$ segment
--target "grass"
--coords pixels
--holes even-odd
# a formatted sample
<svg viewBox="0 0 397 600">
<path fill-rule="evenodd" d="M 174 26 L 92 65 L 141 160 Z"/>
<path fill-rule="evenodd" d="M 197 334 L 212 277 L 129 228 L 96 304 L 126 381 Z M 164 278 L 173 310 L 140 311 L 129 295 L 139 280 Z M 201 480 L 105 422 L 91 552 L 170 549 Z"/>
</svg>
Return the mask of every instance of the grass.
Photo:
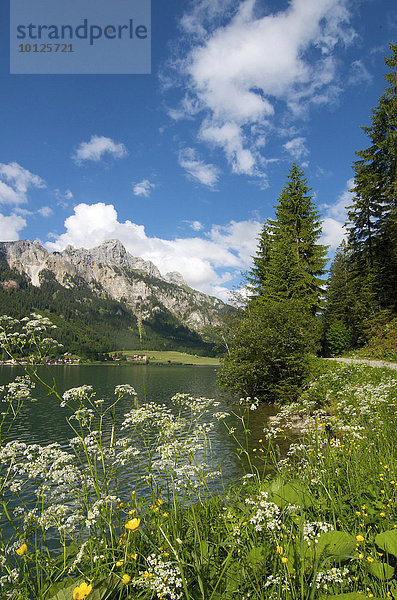
<svg viewBox="0 0 397 600">
<path fill-rule="evenodd" d="M 0 481 L 1 537 L 0 557 L 2 597 L 18 600 L 189 600 L 348 600 L 397 598 L 396 568 L 397 564 L 397 373 L 384 369 L 325 363 L 319 362 L 317 378 L 296 403 L 281 407 L 249 454 L 241 440 L 244 436 L 235 437 L 239 453 L 248 470 L 243 479 L 220 495 L 213 492 L 213 480 L 219 476 L 208 438 L 214 416 L 233 438 L 237 434 L 232 424 L 238 419 L 248 439 L 250 423 L 255 418 L 256 402 L 248 398 L 221 415 L 213 401 L 178 393 L 173 399 L 174 411 L 137 397 L 131 386 L 117 386 L 113 402 L 102 402 L 87 385 L 58 396 L 55 383 L 51 390 L 62 405 L 75 438 L 68 449 L 54 445 L 43 447 L 7 442 L 7 431 L 29 397 L 28 381 L 21 380 L 4 388 L 0 457 L 3 468 Z M 9 323 L 3 342 L 10 352 L 19 338 L 24 346 L 48 344 L 42 318 L 21 324 Z M 129 398 L 131 403 L 121 432 L 114 429 L 114 412 L 117 402 Z M 118 472 L 126 463 L 131 473 L 131 485 L 125 489 L 118 488 Z M 287 437 L 292 441 L 286 454 L 280 458 L 277 445 Z M 146 490 L 135 487 L 135 477 L 146 475 Z M 5 523 L 13 526 L 13 534 L 5 536 Z M 39 383 L 35 370 L 30 375 Z"/>
<path fill-rule="evenodd" d="M 144 350 L 136 351 L 132 350 L 130 351 L 124 351 L 122 354 L 128 358 L 134 356 L 135 354 L 140 355 L 146 355 L 150 363 L 163 364 L 173 364 L 198 365 L 219 366 L 220 362 L 218 357 L 204 357 L 176 351 L 166 351 Z"/>
</svg>

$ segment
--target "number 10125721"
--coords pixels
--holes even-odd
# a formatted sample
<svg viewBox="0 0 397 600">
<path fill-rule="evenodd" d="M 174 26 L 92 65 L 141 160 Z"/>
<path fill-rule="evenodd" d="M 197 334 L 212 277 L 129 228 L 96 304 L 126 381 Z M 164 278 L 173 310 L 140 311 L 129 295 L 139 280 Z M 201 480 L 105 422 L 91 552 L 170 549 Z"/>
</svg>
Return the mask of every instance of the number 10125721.
<svg viewBox="0 0 397 600">
<path fill-rule="evenodd" d="M 72 44 L 60 43 L 32 43 L 34 44 L 26 43 L 20 44 L 19 45 L 19 53 L 48 53 L 52 52 L 59 53 L 72 53 L 74 52 Z"/>
</svg>

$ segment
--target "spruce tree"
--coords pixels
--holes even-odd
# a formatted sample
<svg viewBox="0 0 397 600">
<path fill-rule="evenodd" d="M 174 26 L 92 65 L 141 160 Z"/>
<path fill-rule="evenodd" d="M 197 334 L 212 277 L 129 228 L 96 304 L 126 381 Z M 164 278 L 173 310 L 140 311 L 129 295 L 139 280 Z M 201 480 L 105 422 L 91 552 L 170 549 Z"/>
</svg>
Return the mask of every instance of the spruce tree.
<svg viewBox="0 0 397 600">
<path fill-rule="evenodd" d="M 287 299 L 304 300 L 312 314 L 316 313 L 321 306 L 322 284 L 321 276 L 325 274 L 326 248 L 318 243 L 321 233 L 319 215 L 315 208 L 303 171 L 294 163 L 291 169 L 275 210 L 275 219 L 266 221 L 259 240 L 258 250 L 249 280 L 256 296 L 279 301 Z"/>
<path fill-rule="evenodd" d="M 397 45 L 391 44 L 392 56 L 384 60 L 392 72 L 385 76 L 388 85 L 372 115 L 370 127 L 362 127 L 371 142 L 369 147 L 356 153 L 359 158 L 353 165 L 355 171 L 354 188 L 354 201 L 349 214 L 349 245 L 352 250 L 356 277 L 364 287 L 370 288 L 373 296 L 372 310 L 378 311 L 387 308 L 397 308 L 397 210 L 396 206 L 397 192 Z"/>
</svg>

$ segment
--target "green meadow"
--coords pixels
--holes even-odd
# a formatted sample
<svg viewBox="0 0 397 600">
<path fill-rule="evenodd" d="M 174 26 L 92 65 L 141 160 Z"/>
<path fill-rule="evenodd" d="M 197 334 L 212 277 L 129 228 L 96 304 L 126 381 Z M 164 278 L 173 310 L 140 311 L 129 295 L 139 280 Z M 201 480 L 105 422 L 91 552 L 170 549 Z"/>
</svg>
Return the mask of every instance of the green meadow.
<svg viewBox="0 0 397 600">
<path fill-rule="evenodd" d="M 150 362 L 158 364 L 175 364 L 198 365 L 212 365 L 217 366 L 221 363 L 218 357 L 206 357 L 175 351 L 138 350 L 140 351 L 132 350 L 130 351 L 124 351 L 122 354 L 128 359 L 132 359 L 134 355 L 145 355 L 150 363 Z"/>
<path fill-rule="evenodd" d="M 59 394 L 54 380 L 51 385 L 42 381 L 34 365 L 26 367 L 29 375 L 2 387 L 0 508 L 2 526 L 0 532 L 1 598 L 52 600 L 169 600 L 348 600 L 397 598 L 396 568 L 397 562 L 397 422 L 397 374 L 391 370 L 318 361 L 317 375 L 295 403 L 280 406 L 276 415 L 263 424 L 263 433 L 249 453 L 246 444 L 259 402 L 254 398 L 240 399 L 222 413 L 214 400 L 180 393 L 172 397 L 173 409 L 138 396 L 130 385 L 117 385 L 110 403 L 96 396 L 92 386 L 84 385 Z M 11 430 L 23 408 L 34 396 L 34 385 L 44 385 L 63 409 L 73 436 L 67 448 L 54 443 L 45 446 L 12 441 Z M 42 358 L 56 343 L 47 337 L 48 320 L 36 314 L 30 321 L 2 318 L 2 345 L 9 352 L 35 349 Z M 211 447 L 209 415 L 236 440 L 245 476 L 216 494 L 212 483 L 222 475 Z M 114 427 L 115 406 L 128 398 L 130 407 L 119 430 Z M 119 472 L 128 467 L 131 485 L 119 487 Z M 235 420 L 239 420 L 246 436 L 236 438 Z M 134 481 L 144 473 L 146 488 L 136 488 Z M 279 448 L 287 439 L 291 443 L 281 456 Z"/>
</svg>

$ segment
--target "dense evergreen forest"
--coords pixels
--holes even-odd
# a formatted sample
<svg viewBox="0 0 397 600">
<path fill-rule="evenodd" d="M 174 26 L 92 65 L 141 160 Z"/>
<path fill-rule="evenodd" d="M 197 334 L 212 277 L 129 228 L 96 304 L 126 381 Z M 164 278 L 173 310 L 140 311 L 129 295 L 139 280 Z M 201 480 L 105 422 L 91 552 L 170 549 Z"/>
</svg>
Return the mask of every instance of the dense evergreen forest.
<svg viewBox="0 0 397 600">
<path fill-rule="evenodd" d="M 386 75 L 387 87 L 373 113 L 370 126 L 362 127 L 369 140 L 369 147 L 357 152 L 358 160 L 353 164 L 354 172 L 353 203 L 348 213 L 347 238 L 339 248 L 331 267 L 327 291 L 327 302 L 324 318 L 324 349 L 326 354 L 337 354 L 345 350 L 367 345 L 373 355 L 386 358 L 396 358 L 397 334 L 397 104 L 397 45 L 391 45 L 392 56 L 384 59 L 391 72 Z"/>
<path fill-rule="evenodd" d="M 326 282 L 326 248 L 320 244 L 321 223 L 304 173 L 296 163 L 291 168 L 275 209 L 275 218 L 266 221 L 260 236 L 253 266 L 247 277 L 248 296 L 240 318 L 231 328 L 229 351 L 220 370 L 219 382 L 240 395 L 253 396 L 269 401 L 289 401 L 297 397 L 310 374 L 310 355 L 316 353 L 331 356 L 350 350 L 362 348 L 362 352 L 374 357 L 397 359 L 397 72 L 397 45 L 390 45 L 392 56 L 384 60 L 392 73 L 386 75 L 387 87 L 373 112 L 371 126 L 362 127 L 370 141 L 369 147 L 357 152 L 358 160 L 353 163 L 354 175 L 353 202 L 348 211 L 347 237 L 337 251 Z"/>
</svg>

